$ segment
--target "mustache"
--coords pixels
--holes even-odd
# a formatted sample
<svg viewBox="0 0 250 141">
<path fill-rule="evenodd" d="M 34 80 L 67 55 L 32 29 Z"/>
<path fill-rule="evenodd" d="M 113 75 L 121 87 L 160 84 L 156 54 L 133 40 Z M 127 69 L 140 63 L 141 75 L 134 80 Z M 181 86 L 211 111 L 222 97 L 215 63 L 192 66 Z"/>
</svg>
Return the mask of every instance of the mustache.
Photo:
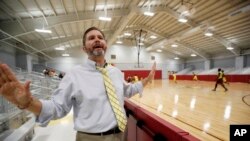
<svg viewBox="0 0 250 141">
<path fill-rule="evenodd" d="M 94 48 L 98 48 L 102 47 L 102 49 L 104 45 L 103 44 L 99 42 L 95 42 L 93 45 Z"/>
</svg>

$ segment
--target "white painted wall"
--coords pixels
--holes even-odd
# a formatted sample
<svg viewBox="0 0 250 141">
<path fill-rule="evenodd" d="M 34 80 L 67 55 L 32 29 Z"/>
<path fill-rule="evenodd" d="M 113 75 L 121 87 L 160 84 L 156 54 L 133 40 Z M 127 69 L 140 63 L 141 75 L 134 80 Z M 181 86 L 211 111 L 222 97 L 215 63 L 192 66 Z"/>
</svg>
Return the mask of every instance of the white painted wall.
<svg viewBox="0 0 250 141">
<path fill-rule="evenodd" d="M 183 61 L 184 60 L 175 60 L 171 59 L 171 56 L 166 53 L 151 52 L 147 52 L 144 47 L 142 48 L 140 58 L 140 62 L 143 66 L 143 68 L 137 68 L 137 53 L 138 53 L 136 48 L 132 46 L 131 47 L 120 45 L 113 45 L 108 49 L 105 57 L 109 63 L 113 63 L 122 70 L 150 70 L 152 65 L 154 61 L 151 60 L 151 56 L 155 56 L 155 60 L 157 64 L 157 69 L 162 70 L 162 74 L 163 78 L 168 78 L 167 71 L 179 71 L 185 69 L 185 64 L 186 67 L 191 65 L 196 67 L 194 69 L 202 69 L 206 64 L 203 60 L 196 59 Z M 57 70 L 66 72 L 74 66 L 82 63 L 84 59 L 88 56 L 81 49 L 81 52 L 79 51 L 80 56 L 62 57 L 58 57 L 46 62 L 41 61 L 38 57 L 34 56 L 28 58 L 26 53 L 20 53 L 16 52 L 16 49 L 10 46 L 6 46 L 5 44 L 0 43 L 0 62 L 5 63 L 14 68 L 19 67 L 30 71 L 32 68 L 31 64 L 37 64 L 46 65 Z M 209 68 L 210 69 L 218 67 L 227 68 L 234 68 L 238 62 L 235 56 L 232 55 L 227 57 L 222 54 L 211 58 Z M 241 58 L 241 66 L 248 67 L 250 66 L 250 56 L 249 54 Z M 116 55 L 116 60 L 111 59 L 111 55 Z M 201 62 L 205 63 L 204 65 Z"/>
<path fill-rule="evenodd" d="M 149 52 L 146 51 L 145 48 L 142 48 L 140 56 L 140 63 L 143 64 L 143 68 L 137 68 L 137 49 L 133 47 L 128 47 L 121 45 L 114 45 L 109 48 L 108 47 L 105 57 L 108 63 L 114 63 L 119 69 L 124 70 L 139 70 L 137 69 L 144 70 L 150 70 L 154 61 L 151 60 L 151 56 L 155 56 L 155 60 L 157 64 L 157 69 L 162 69 L 162 64 L 164 64 L 168 59 L 166 55 L 163 55 L 163 53 Z M 62 71 L 66 72 L 68 71 L 74 66 L 82 63 L 85 58 L 87 57 L 86 53 L 82 52 L 82 57 L 77 57 L 77 58 L 73 56 L 69 57 L 61 57 L 55 58 L 52 60 L 46 62 L 47 66 Z M 111 59 L 111 55 L 116 55 L 116 59 Z"/>
<path fill-rule="evenodd" d="M 59 57 L 55 58 L 52 60 L 46 62 L 47 66 L 51 68 L 55 68 L 57 70 L 65 72 L 69 71 L 72 67 L 83 63 L 83 61 L 86 57 L 86 55 L 84 52 L 82 57 L 75 58 L 77 57 Z"/>
<path fill-rule="evenodd" d="M 138 49 L 133 46 L 127 47 L 128 46 L 118 45 L 114 45 L 107 49 L 106 57 L 107 61 L 114 63 L 137 63 L 138 53 Z M 168 57 L 162 54 L 164 53 L 148 52 L 147 52 L 145 48 L 141 48 L 140 57 L 140 63 L 151 63 L 155 62 L 151 60 L 151 56 L 155 56 L 155 61 L 158 63 L 162 64 L 166 58 Z M 112 60 L 111 58 L 111 54 L 116 55 L 116 60 Z"/>
<path fill-rule="evenodd" d="M 162 65 L 162 79 L 168 79 L 168 71 L 178 71 L 183 69 L 182 67 L 183 61 L 179 60 L 166 59 Z"/>
</svg>

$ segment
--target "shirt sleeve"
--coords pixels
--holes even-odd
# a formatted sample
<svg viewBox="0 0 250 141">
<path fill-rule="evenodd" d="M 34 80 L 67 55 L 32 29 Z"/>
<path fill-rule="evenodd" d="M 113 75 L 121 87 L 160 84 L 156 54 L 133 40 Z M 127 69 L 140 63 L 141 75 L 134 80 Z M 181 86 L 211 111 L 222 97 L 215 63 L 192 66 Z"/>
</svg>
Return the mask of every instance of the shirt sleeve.
<svg viewBox="0 0 250 141">
<path fill-rule="evenodd" d="M 54 105 L 53 104 L 50 100 L 40 100 L 42 104 L 42 109 L 40 115 L 36 117 L 36 123 L 37 121 L 40 125 L 41 126 L 45 127 L 46 126 L 47 126 L 51 119 L 52 120 L 53 118 L 54 108 L 50 108 Z"/>
<path fill-rule="evenodd" d="M 128 83 L 124 81 L 123 83 L 124 87 L 124 93 L 125 97 L 129 97 L 128 98 L 133 96 L 134 95 L 139 93 L 140 97 L 142 96 L 143 89 L 143 85 L 141 81 L 139 81 L 135 83 L 131 84 L 133 83 Z"/>
<path fill-rule="evenodd" d="M 62 80 L 58 88 L 56 89 L 51 98 L 51 100 L 40 100 L 42 104 L 42 107 L 40 115 L 36 117 L 36 122 L 40 123 L 40 126 L 47 126 L 50 121 L 51 120 L 58 119 L 64 117 L 70 110 L 72 106 L 71 94 L 73 93 L 73 86 L 70 77 L 64 77 L 66 78 Z"/>
</svg>

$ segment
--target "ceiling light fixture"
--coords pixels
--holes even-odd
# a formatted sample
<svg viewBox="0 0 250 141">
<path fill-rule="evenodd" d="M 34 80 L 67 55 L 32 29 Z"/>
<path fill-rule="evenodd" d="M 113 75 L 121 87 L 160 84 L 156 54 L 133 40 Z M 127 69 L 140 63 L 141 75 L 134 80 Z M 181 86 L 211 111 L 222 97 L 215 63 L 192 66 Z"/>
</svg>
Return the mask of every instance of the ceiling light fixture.
<svg viewBox="0 0 250 141">
<path fill-rule="evenodd" d="M 227 47 L 228 50 L 233 50 L 235 48 L 231 47 Z"/>
<path fill-rule="evenodd" d="M 180 58 L 178 57 L 173 58 L 176 60 L 177 60 Z"/>
<path fill-rule="evenodd" d="M 206 36 L 210 36 L 208 37 L 213 36 L 213 33 L 209 27 L 205 32 L 204 35 Z"/>
<path fill-rule="evenodd" d="M 155 13 L 149 11 L 145 11 L 144 14 L 146 16 L 154 16 Z"/>
<path fill-rule="evenodd" d="M 233 50 L 234 48 L 232 44 L 233 43 L 228 43 L 227 49 L 229 50 Z"/>
<path fill-rule="evenodd" d="M 178 45 L 177 44 L 173 44 L 170 46 L 174 47 L 178 47 Z"/>
<path fill-rule="evenodd" d="M 145 44 L 141 42 L 138 44 L 142 46 Z"/>
<path fill-rule="evenodd" d="M 56 47 L 55 50 L 65 50 L 64 47 Z"/>
<path fill-rule="evenodd" d="M 160 49 L 155 50 L 158 52 L 162 52 L 162 50 Z"/>
<path fill-rule="evenodd" d="M 209 32 L 207 32 L 206 31 L 205 36 L 213 36 L 213 33 Z"/>
<path fill-rule="evenodd" d="M 122 44 L 123 42 L 119 40 L 115 42 L 118 44 Z"/>
<path fill-rule="evenodd" d="M 111 21 L 111 19 L 112 18 L 108 17 L 104 16 L 106 17 L 99 17 L 99 20 L 106 21 Z"/>
<path fill-rule="evenodd" d="M 61 55 L 65 57 L 71 56 L 67 53 L 65 53 L 63 54 Z"/>
<path fill-rule="evenodd" d="M 148 10 L 144 12 L 144 15 L 147 16 L 154 16 L 156 14 L 154 12 L 150 11 L 150 5 L 151 7 L 150 3 L 151 3 L 149 0 L 148 9 Z"/>
<path fill-rule="evenodd" d="M 122 44 L 123 42 L 121 40 L 121 36 L 118 36 L 118 40 L 115 42 L 118 44 Z"/>
<path fill-rule="evenodd" d="M 41 29 L 35 29 L 36 32 L 47 33 L 52 33 L 52 31 L 51 30 Z"/>
<path fill-rule="evenodd" d="M 191 54 L 192 57 L 196 57 L 197 55 L 193 53 L 194 54 Z"/>
<path fill-rule="evenodd" d="M 196 10 L 195 9 L 193 6 L 194 4 L 193 2 L 187 1 L 182 0 L 181 2 L 181 6 L 179 7 L 177 11 L 180 13 L 179 18 L 178 16 L 178 21 L 182 23 L 186 23 L 188 20 L 187 16 L 188 17 L 194 14 Z"/>
<path fill-rule="evenodd" d="M 105 4 L 104 8 L 105 16 L 101 16 L 100 15 L 99 20 L 106 21 L 111 21 L 111 17 L 108 17 L 107 14 L 107 0 L 105 0 Z"/>
<path fill-rule="evenodd" d="M 151 39 L 155 39 L 158 38 L 154 35 L 151 35 L 150 37 Z"/>
<path fill-rule="evenodd" d="M 131 36 L 131 33 L 125 32 L 124 35 L 127 36 Z"/>
<path fill-rule="evenodd" d="M 182 23 L 186 23 L 188 21 L 187 17 L 183 14 L 181 14 L 178 19 L 178 21 Z"/>
</svg>

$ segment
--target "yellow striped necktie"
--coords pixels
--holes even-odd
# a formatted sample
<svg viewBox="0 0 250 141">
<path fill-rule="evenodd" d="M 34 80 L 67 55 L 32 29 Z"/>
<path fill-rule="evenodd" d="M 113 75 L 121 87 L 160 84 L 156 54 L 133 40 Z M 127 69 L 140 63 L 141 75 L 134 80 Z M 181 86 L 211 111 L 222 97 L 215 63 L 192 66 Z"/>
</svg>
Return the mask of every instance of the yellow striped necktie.
<svg viewBox="0 0 250 141">
<path fill-rule="evenodd" d="M 119 127 L 120 131 L 124 132 L 126 127 L 127 121 L 126 117 L 122 109 L 116 94 L 115 93 L 115 89 L 111 81 L 106 69 L 105 68 L 97 67 L 97 71 L 98 69 L 102 74 L 104 81 L 105 86 L 109 101 L 115 114 L 116 119 L 118 124 L 118 129 Z"/>
</svg>

